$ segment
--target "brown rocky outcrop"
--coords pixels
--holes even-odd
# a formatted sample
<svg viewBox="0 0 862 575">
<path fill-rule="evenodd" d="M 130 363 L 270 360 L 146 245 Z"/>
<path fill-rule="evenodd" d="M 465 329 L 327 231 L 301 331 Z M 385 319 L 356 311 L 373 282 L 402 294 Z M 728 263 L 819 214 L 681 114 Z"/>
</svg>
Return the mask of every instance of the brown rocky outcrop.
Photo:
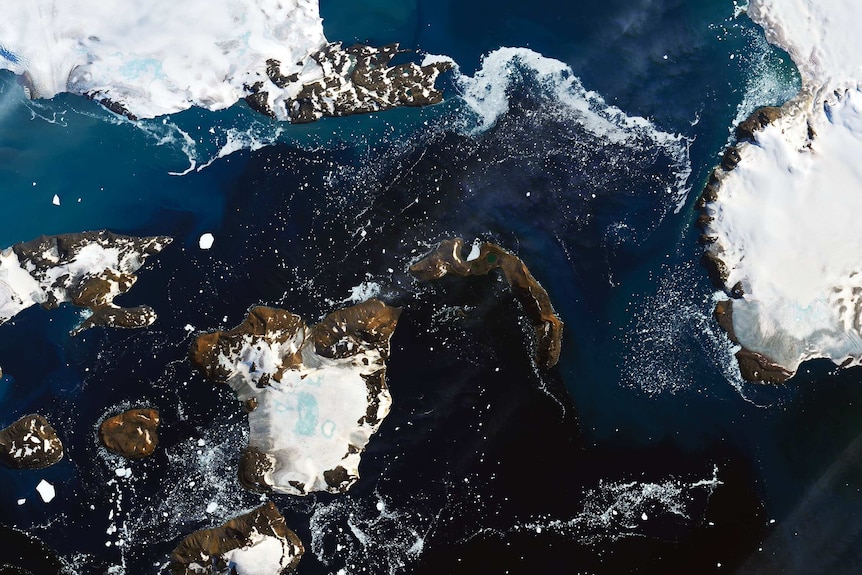
<svg viewBox="0 0 862 575">
<path fill-rule="evenodd" d="M 410 266 L 409 272 L 422 282 L 441 278 L 449 273 L 464 276 L 485 275 L 495 269 L 501 269 L 515 296 L 523 307 L 535 330 L 537 342 L 535 358 L 538 366 L 548 369 L 556 365 L 560 357 L 563 323 L 555 312 L 547 292 L 532 275 L 521 259 L 497 245 L 487 242 L 480 244 L 478 257 L 471 260 L 465 260 L 462 255 L 464 243 L 460 237 L 442 242 L 435 250 L 419 261 Z"/>
<path fill-rule="evenodd" d="M 253 308 L 243 322 L 239 326 L 227 331 L 218 331 L 200 335 L 195 340 L 190 350 L 190 361 L 207 379 L 224 384 L 230 374 L 230 370 L 221 364 L 217 359 L 219 355 L 230 355 L 243 345 L 244 337 L 249 336 L 253 338 L 265 338 L 273 343 L 283 344 L 298 337 L 300 341 L 304 340 L 307 328 L 301 317 L 282 309 L 259 306 Z M 281 369 L 274 375 L 275 379 L 280 380 L 284 371 L 301 362 L 298 345 L 294 354 L 283 359 Z"/>
<path fill-rule="evenodd" d="M 395 43 L 380 48 L 358 45 L 343 48 L 341 43 L 330 43 L 309 56 L 323 72 L 321 78 L 302 85 L 297 93 L 284 102 L 286 115 L 292 123 L 306 123 L 315 121 L 325 116 L 344 116 L 353 114 L 378 112 L 402 106 L 424 106 L 442 102 L 443 94 L 434 87 L 440 73 L 452 68 L 449 62 L 438 62 L 422 66 L 411 62 L 390 67 L 391 60 L 402 51 Z M 270 106 L 270 96 L 262 81 L 247 87 L 250 93 L 245 100 L 253 109 L 273 117 L 282 116 Z M 281 62 L 272 58 L 267 61 L 266 71 L 268 78 L 277 89 L 289 88 L 300 80 L 296 74 L 286 76 L 281 73 Z"/>
<path fill-rule="evenodd" d="M 295 570 L 304 552 L 304 547 L 294 532 L 287 527 L 284 519 L 271 501 L 246 514 L 238 516 L 215 528 L 200 530 L 184 538 L 172 553 L 170 560 L 170 570 L 175 575 L 190 575 L 234 573 L 240 575 L 248 572 L 243 568 L 250 563 L 254 563 L 254 573 L 268 572 L 274 575 L 290 573 Z M 281 544 L 281 557 L 273 556 L 269 545 L 265 551 L 262 543 L 269 538 L 274 538 Z"/>
<path fill-rule="evenodd" d="M 32 414 L 23 417 L 8 427 L 0 431 L 0 463 L 15 469 L 39 469 L 53 465 L 62 459 L 64 452 L 62 443 L 54 429 L 42 415 Z"/>
<path fill-rule="evenodd" d="M 158 438 L 157 429 L 160 423 L 159 411 L 153 409 L 132 409 L 107 419 L 100 425 L 99 436 L 102 443 L 106 448 L 128 459 L 138 459 L 146 457 L 153 453 L 158 444 Z"/>
<path fill-rule="evenodd" d="M 778 107 L 766 106 L 756 110 L 745 120 L 738 125 L 735 131 L 735 134 L 738 141 L 754 141 L 757 132 L 781 117 L 782 113 L 782 108 Z"/>
</svg>

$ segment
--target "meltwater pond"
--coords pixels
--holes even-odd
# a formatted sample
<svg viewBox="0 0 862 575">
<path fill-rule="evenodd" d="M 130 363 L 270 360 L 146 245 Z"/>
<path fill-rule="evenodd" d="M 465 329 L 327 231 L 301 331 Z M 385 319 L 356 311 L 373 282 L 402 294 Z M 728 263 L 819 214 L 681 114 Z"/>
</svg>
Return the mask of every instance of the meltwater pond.
<svg viewBox="0 0 862 575">
<path fill-rule="evenodd" d="M 813 557 L 826 558 L 830 572 L 852 572 L 852 538 L 826 537 L 838 530 L 853 534 L 859 499 L 857 429 L 862 417 L 857 371 L 834 373 L 818 363 L 782 388 L 751 386 L 735 373 L 730 343 L 711 320 L 713 289 L 699 261 L 694 202 L 735 123 L 759 105 L 781 103 L 799 88 L 795 69 L 729 1 L 518 3 L 391 2 L 353 3 L 329 0 L 319 6 L 329 41 L 391 43 L 453 58 L 459 69 L 443 77 L 444 104 L 293 126 L 263 118 L 242 104 L 217 112 L 194 109 L 155 120 L 128 122 L 75 95 L 28 102 L 12 74 L 0 74 L 0 165 L 4 247 L 43 235 L 106 228 L 121 234 L 170 234 L 176 241 L 148 263 L 122 305 L 147 303 L 160 315 L 154 326 L 142 331 L 91 330 L 70 338 L 81 317 L 77 308 L 29 309 L 0 328 L 0 424 L 39 411 L 58 429 L 68 451 L 62 463 L 42 471 L 1 471 L 0 523 L 34 534 L 54 550 L 70 573 L 168 573 L 168 555 L 183 536 L 254 508 L 261 498 L 241 488 L 235 470 L 248 434 L 245 416 L 229 389 L 213 386 L 194 372 L 185 357 L 196 333 L 238 325 L 252 304 L 283 307 L 312 321 L 366 293 L 403 308 L 386 371 L 394 406 L 362 457 L 359 482 L 344 496 L 271 497 L 307 547 L 298 573 L 367 573 L 751 572 L 780 567 L 786 572 L 811 573 Z M 444 238 L 491 240 L 518 254 L 544 287 L 566 325 L 561 362 L 550 372 L 537 369 L 523 312 L 499 277 L 450 278 L 420 285 L 406 268 Z M 141 462 L 123 462 L 98 445 L 97 422 L 123 408 L 158 407 L 163 423 L 157 454 Z M 0 547 L 0 564 L 13 560 L 37 574 L 57 569 L 40 549 Z M 45 504 L 34 489 L 43 478 L 55 486 L 57 498 Z M 210 250 L 198 248 L 204 232 L 214 235 Z"/>
</svg>

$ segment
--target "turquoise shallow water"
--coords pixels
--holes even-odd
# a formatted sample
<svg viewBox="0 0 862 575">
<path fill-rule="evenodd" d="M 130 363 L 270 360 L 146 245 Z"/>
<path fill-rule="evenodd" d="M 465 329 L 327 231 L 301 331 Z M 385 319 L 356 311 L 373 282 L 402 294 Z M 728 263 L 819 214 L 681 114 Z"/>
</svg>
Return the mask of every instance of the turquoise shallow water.
<svg viewBox="0 0 862 575">
<path fill-rule="evenodd" d="M 42 411 L 63 430 L 70 457 L 46 472 L 0 472 L 9 494 L 0 501 L 1 521 L 34 531 L 84 574 L 125 562 L 127 573 L 156 573 L 181 535 L 257 503 L 230 478 L 242 438 L 243 418 L 231 396 L 200 381 L 183 360 L 191 339 L 184 325 L 205 329 L 235 325 L 253 303 L 282 305 L 312 319 L 321 316 L 363 279 L 384 284 L 383 297 L 406 308 L 395 338 L 389 374 L 396 406 L 363 460 L 363 479 L 348 498 L 275 499 L 309 548 L 299 573 L 572 572 L 816 572 L 812 564 L 851 574 L 855 557 L 845 537 L 822 537 L 819 533 L 851 533 L 859 506 L 856 440 L 860 418 L 858 375 L 816 364 L 785 388 L 752 387 L 733 378 L 728 344 L 709 318 L 711 287 L 700 265 L 693 202 L 740 114 L 792 95 L 798 82 L 792 67 L 728 1 L 616 1 L 569 3 L 321 2 L 328 39 L 388 43 L 452 56 L 467 75 L 479 68 L 482 55 L 501 46 L 523 46 L 567 63 L 586 86 L 629 115 L 641 115 L 688 140 L 692 192 L 679 212 L 659 193 L 674 176 L 655 151 L 637 153 L 589 137 L 556 102 L 543 99 L 528 72 L 510 90 L 510 109 L 488 133 L 470 138 L 450 129 L 467 114 L 452 78 L 443 78 L 448 100 L 440 106 L 286 127 L 259 117 L 242 105 L 217 113 L 194 110 L 138 125 L 118 120 L 92 103 L 70 96 L 28 103 L 12 76 L 0 74 L 0 194 L 3 204 L 2 247 L 45 234 L 105 228 L 121 233 L 174 235 L 178 241 L 146 269 L 126 301 L 151 303 L 161 318 L 144 332 L 91 332 L 73 339 L 66 334 L 79 318 L 75 309 L 29 310 L 0 329 L 2 424 L 30 411 Z M 497 281 L 445 282 L 439 287 L 416 286 L 403 272 L 408 261 L 435 240 L 455 234 L 490 238 L 518 252 L 547 290 L 566 326 L 562 361 L 552 373 L 535 373 L 517 307 Z M 157 405 L 166 421 L 162 455 L 138 465 L 119 505 L 111 460 L 96 448 L 94 421 L 127 402 Z M 660 485 L 679 487 L 685 519 L 656 499 L 630 505 L 635 523 L 585 528 L 591 490 L 614 503 L 609 484 Z M 104 546 L 112 508 L 134 535 L 126 553 Z M 58 486 L 59 500 L 43 506 L 32 489 L 43 476 Z M 204 437 L 217 465 L 205 468 L 185 447 Z M 682 487 L 711 477 L 714 465 L 723 484 L 709 496 Z M 463 321 L 445 321 L 439 309 L 456 304 L 475 310 Z M 277 144 L 216 157 L 232 141 Z M 213 231 L 217 243 L 209 253 L 195 247 L 202 231 Z M 216 497 L 224 508 L 211 517 L 202 510 Z M 212 484 L 203 490 L 187 486 L 189 477 Z M 381 498 L 394 516 L 379 513 Z"/>
</svg>

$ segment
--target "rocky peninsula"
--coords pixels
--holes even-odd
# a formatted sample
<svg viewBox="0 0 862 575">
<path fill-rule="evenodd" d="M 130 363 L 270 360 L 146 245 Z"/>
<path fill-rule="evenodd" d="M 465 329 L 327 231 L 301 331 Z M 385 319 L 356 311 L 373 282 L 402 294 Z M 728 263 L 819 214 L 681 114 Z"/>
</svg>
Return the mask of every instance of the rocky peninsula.
<svg viewBox="0 0 862 575">
<path fill-rule="evenodd" d="M 312 79 L 303 80 L 299 73 L 284 75 L 280 61 L 273 59 L 267 60 L 266 74 L 269 82 L 258 81 L 249 87 L 250 94 L 246 98 L 247 103 L 255 110 L 275 118 L 287 118 L 293 123 L 309 123 L 326 116 L 342 116 L 383 111 L 401 106 L 424 106 L 442 102 L 443 94 L 434 87 L 439 74 L 449 69 L 451 64 L 443 61 L 421 66 L 412 62 L 390 67 L 391 59 L 401 52 L 397 43 L 380 48 L 359 45 L 343 48 L 341 43 L 329 43 L 309 57 L 319 68 Z"/>
<path fill-rule="evenodd" d="M 149 326 L 155 321 L 156 315 L 152 308 L 145 306 L 126 308 L 114 305 L 114 298 L 129 291 L 138 278 L 135 274 L 143 265 L 148 257 L 158 253 L 172 241 L 167 237 L 133 237 L 117 235 L 107 231 L 99 231 L 42 237 L 0 251 L 0 324 L 4 323 L 25 309 L 38 303 L 47 309 L 54 309 L 65 301 L 93 312 L 72 334 L 95 326 L 137 328 Z"/>
</svg>

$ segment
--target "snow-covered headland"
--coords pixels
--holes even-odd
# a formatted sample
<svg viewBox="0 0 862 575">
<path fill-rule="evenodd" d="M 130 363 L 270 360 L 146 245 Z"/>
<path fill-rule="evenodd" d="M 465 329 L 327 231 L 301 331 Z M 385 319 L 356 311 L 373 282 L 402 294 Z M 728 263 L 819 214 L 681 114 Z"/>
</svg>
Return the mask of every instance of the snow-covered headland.
<svg viewBox="0 0 862 575">
<path fill-rule="evenodd" d="M 243 323 L 230 331 L 205 334 L 197 338 L 190 352 L 190 360 L 209 380 L 230 385 L 248 412 L 249 444 L 241 456 L 239 478 L 244 487 L 257 491 L 304 495 L 314 491 L 344 492 L 358 480 L 361 453 L 388 413 L 392 402 L 385 379 L 389 342 L 401 311 L 376 300 L 368 301 L 333 312 L 316 325 L 308 327 L 299 316 L 282 309 L 254 307 Z"/>
<path fill-rule="evenodd" d="M 748 15 L 765 29 L 768 40 L 788 52 L 800 71 L 803 85 L 798 95 L 781 107 L 758 110 L 736 130 L 740 143 L 727 150 L 704 193 L 704 236 L 709 244 L 707 257 L 715 276 L 732 299 L 720 302 L 716 316 L 742 349 L 737 355 L 744 378 L 754 381 L 781 382 L 793 376 L 803 360 L 826 357 L 843 366 L 862 363 L 862 234 L 856 217 L 862 207 L 862 175 L 857 158 L 862 157 L 862 38 L 856 29 L 862 18 L 862 5 L 844 0 L 750 0 Z"/>
</svg>

